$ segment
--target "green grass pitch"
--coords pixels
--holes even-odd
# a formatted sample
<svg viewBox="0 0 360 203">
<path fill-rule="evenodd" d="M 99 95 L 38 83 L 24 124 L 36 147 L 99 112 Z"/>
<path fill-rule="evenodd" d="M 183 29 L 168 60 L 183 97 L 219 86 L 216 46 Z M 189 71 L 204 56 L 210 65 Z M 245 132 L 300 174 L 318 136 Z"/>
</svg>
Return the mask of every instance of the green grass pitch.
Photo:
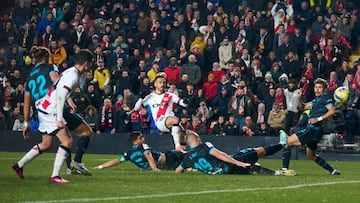
<svg viewBox="0 0 360 203">
<path fill-rule="evenodd" d="M 272 202 L 276 203 L 287 202 L 305 202 L 312 203 L 329 202 L 339 203 L 360 202 L 360 162 L 329 162 L 343 173 L 339 176 L 331 176 L 324 170 L 311 161 L 291 161 L 291 168 L 296 170 L 297 176 L 291 177 L 248 175 L 221 175 L 215 176 L 202 174 L 195 172 L 187 172 L 183 174 L 177 175 L 172 171 L 155 172 L 139 170 L 129 162 L 112 168 L 100 170 L 91 170 L 93 176 L 66 175 L 63 169 L 62 176 L 71 182 L 66 185 L 51 184 L 47 182 L 52 170 L 54 153 L 45 153 L 24 168 L 25 180 L 20 180 L 10 168 L 10 164 L 20 158 L 25 153 L 10 153 L 0 152 L 0 202 L 41 202 L 45 203 L 70 202 L 122 202 L 163 203 L 192 202 L 196 203 L 247 202 L 265 203 Z M 103 162 L 117 157 L 117 155 L 84 155 L 84 161 L 89 169 Z M 261 165 L 274 169 L 280 168 L 281 160 L 260 160 Z"/>
</svg>

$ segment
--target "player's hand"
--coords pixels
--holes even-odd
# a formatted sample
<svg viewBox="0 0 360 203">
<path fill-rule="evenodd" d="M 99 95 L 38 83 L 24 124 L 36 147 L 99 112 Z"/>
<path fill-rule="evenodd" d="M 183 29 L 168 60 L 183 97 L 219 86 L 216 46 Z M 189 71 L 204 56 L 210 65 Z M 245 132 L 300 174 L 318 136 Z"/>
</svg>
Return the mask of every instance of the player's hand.
<svg viewBox="0 0 360 203">
<path fill-rule="evenodd" d="M 152 168 L 152 171 L 157 172 L 162 171 L 158 168 L 154 168 L 153 170 Z"/>
<path fill-rule="evenodd" d="M 66 126 L 63 121 L 57 121 L 56 123 L 59 128 L 65 128 Z"/>
<path fill-rule="evenodd" d="M 23 137 L 25 140 L 29 138 L 30 134 L 30 128 L 31 127 L 27 126 L 25 128 L 24 126 L 23 133 Z"/>
<path fill-rule="evenodd" d="M 101 133 L 100 130 L 97 130 L 96 133 L 98 135 L 102 134 Z"/>
<path fill-rule="evenodd" d="M 111 135 L 114 135 L 116 130 L 114 127 L 111 131 Z"/>
<path fill-rule="evenodd" d="M 236 167 L 237 166 L 245 168 L 251 166 L 251 165 L 252 164 L 243 162 L 237 161 L 235 163 Z"/>
<path fill-rule="evenodd" d="M 318 119 L 316 118 L 310 118 L 309 120 L 311 124 L 314 124 L 318 122 Z"/>
<path fill-rule="evenodd" d="M 75 104 L 71 104 L 71 106 L 69 103 L 70 108 L 71 108 L 70 112 L 73 113 L 75 113 L 77 110 L 77 106 Z"/>
</svg>

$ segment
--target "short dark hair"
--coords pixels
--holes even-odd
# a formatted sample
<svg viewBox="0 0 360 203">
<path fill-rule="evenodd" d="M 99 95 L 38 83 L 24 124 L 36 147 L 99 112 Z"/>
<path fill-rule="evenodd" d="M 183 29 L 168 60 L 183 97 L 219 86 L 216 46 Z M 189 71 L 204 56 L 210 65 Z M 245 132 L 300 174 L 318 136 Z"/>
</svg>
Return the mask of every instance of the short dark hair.
<svg viewBox="0 0 360 203">
<path fill-rule="evenodd" d="M 136 131 L 134 132 L 133 132 L 128 135 L 128 140 L 131 144 L 136 140 L 137 140 L 139 136 L 143 136 L 142 135 L 140 132 Z"/>
<path fill-rule="evenodd" d="M 92 60 L 92 56 L 91 52 L 87 49 L 81 49 L 79 53 L 76 54 L 75 59 L 75 64 L 79 64 L 79 65 L 83 64 L 88 61 L 89 62 L 93 61 Z"/>
<path fill-rule="evenodd" d="M 166 80 L 166 78 L 164 76 L 160 75 L 159 75 L 155 77 L 154 82 L 158 79 L 161 78 Z"/>
</svg>

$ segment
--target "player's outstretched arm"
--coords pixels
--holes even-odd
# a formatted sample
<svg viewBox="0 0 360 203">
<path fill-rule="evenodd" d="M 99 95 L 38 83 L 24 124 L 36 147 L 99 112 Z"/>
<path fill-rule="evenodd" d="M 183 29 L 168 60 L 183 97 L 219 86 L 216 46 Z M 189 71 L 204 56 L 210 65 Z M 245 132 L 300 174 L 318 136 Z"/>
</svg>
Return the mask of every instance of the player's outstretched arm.
<svg viewBox="0 0 360 203">
<path fill-rule="evenodd" d="M 233 158 L 224 152 L 221 151 L 215 148 L 213 148 L 210 153 L 210 154 L 218 159 L 231 164 L 237 165 L 237 166 L 245 168 L 251 165 L 251 164 L 238 161 Z"/>
<path fill-rule="evenodd" d="M 152 152 L 147 151 L 149 152 L 145 152 L 144 155 L 148 162 L 152 171 L 159 171 L 161 170 L 157 168 L 155 161 L 151 153 Z"/>
<path fill-rule="evenodd" d="M 118 159 L 114 159 L 112 160 L 111 160 L 100 165 L 94 167 L 93 169 L 102 169 L 112 167 L 117 165 L 121 163 L 122 162 Z"/>
</svg>

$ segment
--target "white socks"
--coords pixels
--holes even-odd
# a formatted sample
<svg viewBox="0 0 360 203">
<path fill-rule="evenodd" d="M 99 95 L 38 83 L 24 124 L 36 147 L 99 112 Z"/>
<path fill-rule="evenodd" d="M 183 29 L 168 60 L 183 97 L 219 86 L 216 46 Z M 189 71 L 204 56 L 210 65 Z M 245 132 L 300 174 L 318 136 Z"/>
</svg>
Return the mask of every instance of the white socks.
<svg viewBox="0 0 360 203">
<path fill-rule="evenodd" d="M 66 151 L 70 150 L 63 146 L 59 146 L 58 148 L 54 162 L 53 172 L 52 173 L 51 177 L 59 176 L 61 168 L 68 154 L 68 152 Z"/>
<path fill-rule="evenodd" d="M 17 163 L 20 168 L 22 168 L 27 164 L 34 159 L 39 155 L 40 155 L 41 151 L 40 153 L 39 145 L 37 144 L 33 146 L 32 149 L 29 150 Z"/>
<path fill-rule="evenodd" d="M 180 126 L 176 125 L 173 125 L 171 129 L 171 135 L 173 136 L 174 146 L 175 144 L 175 149 L 180 146 Z"/>
</svg>

